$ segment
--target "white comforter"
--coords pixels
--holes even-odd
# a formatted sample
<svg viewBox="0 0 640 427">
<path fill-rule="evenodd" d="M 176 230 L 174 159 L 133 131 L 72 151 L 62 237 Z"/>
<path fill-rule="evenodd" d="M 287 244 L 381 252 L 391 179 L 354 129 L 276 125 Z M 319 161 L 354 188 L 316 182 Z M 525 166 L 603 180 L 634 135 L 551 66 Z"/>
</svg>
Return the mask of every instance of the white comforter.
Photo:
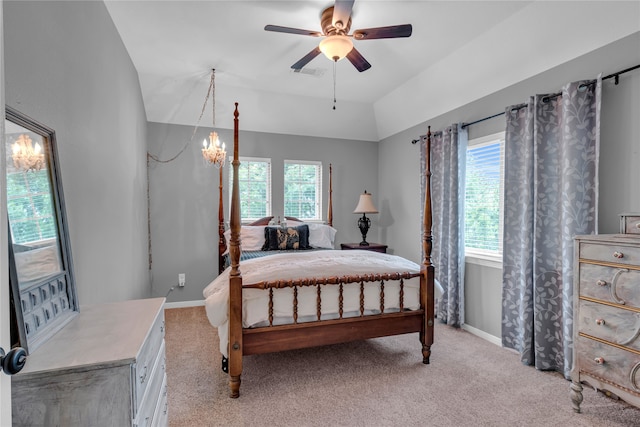
<svg viewBox="0 0 640 427">
<path fill-rule="evenodd" d="M 420 271 L 420 266 L 413 262 L 397 256 L 369 251 L 357 250 L 342 251 L 338 250 L 289 253 L 280 253 L 269 256 L 242 261 L 240 268 L 244 285 L 267 280 L 281 280 L 301 278 L 315 278 L 361 274 L 403 272 L 415 273 Z M 211 324 L 218 329 L 220 340 L 220 351 L 227 356 L 228 324 L 229 267 L 228 268 L 204 289 L 206 313 Z M 243 289 L 243 328 L 268 324 L 268 291 L 256 289 Z M 274 324 L 291 323 L 293 307 L 293 288 L 274 289 Z M 317 320 L 317 292 L 314 286 L 298 288 L 298 322 Z M 336 318 L 338 311 L 338 285 L 322 285 L 322 319 Z M 343 307 L 344 317 L 359 315 L 359 284 L 344 285 L 344 298 Z M 409 309 L 419 309 L 419 277 L 404 280 L 404 308 Z M 377 282 L 365 283 L 365 309 L 370 313 L 380 310 L 380 288 Z M 384 303 L 385 311 L 397 311 L 399 307 L 399 281 L 387 281 L 384 290 L 385 299 Z"/>
</svg>

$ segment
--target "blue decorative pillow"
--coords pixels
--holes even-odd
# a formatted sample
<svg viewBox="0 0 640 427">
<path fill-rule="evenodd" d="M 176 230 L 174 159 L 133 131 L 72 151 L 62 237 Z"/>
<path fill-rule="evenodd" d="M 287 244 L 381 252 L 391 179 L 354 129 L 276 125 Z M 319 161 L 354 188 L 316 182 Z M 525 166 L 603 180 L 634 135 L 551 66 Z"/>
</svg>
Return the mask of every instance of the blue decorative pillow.
<svg viewBox="0 0 640 427">
<path fill-rule="evenodd" d="M 278 250 L 299 250 L 310 249 L 309 242 L 309 230 L 308 225 L 304 224 L 296 227 L 265 227 L 265 243 L 262 248 L 263 251 Z"/>
</svg>

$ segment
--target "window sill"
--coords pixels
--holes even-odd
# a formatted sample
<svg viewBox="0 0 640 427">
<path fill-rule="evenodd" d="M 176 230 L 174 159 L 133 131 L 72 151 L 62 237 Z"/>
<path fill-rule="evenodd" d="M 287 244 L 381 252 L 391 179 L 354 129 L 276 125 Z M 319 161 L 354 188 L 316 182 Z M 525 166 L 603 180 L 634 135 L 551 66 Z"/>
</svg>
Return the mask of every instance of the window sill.
<svg viewBox="0 0 640 427">
<path fill-rule="evenodd" d="M 502 269 L 502 260 L 501 256 L 473 253 L 466 253 L 465 256 L 465 263 L 479 265 L 498 269 Z"/>
</svg>

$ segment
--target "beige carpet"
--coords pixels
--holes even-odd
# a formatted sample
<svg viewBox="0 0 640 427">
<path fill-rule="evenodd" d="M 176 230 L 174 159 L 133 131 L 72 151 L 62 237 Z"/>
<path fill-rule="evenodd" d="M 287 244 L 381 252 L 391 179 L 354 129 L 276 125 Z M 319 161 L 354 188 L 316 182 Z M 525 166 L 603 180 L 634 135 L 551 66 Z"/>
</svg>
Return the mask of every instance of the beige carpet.
<svg viewBox="0 0 640 427">
<path fill-rule="evenodd" d="M 417 334 L 391 337 L 311 349 L 245 357 L 240 399 L 228 398 L 227 375 L 220 370 L 220 357 L 216 330 L 207 321 L 203 307 L 166 309 L 166 346 L 170 426 L 496 426 L 640 426 L 640 410 L 585 388 L 581 414 L 573 413 L 569 395 L 569 382 L 557 373 L 541 372 L 521 364 L 517 355 L 463 331 L 437 324 L 430 365 L 423 365 Z"/>
</svg>

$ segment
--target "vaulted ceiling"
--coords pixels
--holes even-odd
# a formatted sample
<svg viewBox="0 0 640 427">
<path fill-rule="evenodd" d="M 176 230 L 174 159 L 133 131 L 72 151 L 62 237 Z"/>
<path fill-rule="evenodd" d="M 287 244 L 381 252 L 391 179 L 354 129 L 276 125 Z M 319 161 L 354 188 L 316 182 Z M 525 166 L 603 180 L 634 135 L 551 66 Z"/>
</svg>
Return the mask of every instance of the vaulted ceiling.
<svg viewBox="0 0 640 427">
<path fill-rule="evenodd" d="M 334 4 L 332 0 L 282 1 L 217 1 L 118 0 L 104 1 L 138 72 L 148 120 L 155 122 L 195 125 L 201 113 L 212 69 L 216 68 L 216 127 L 232 128 L 234 102 L 240 103 L 241 129 L 267 132 L 377 141 L 640 30 L 640 10 L 636 1 L 445 1 L 355 0 L 351 30 L 410 23 L 414 30 L 410 38 L 355 40 L 354 45 L 373 67 L 360 73 L 345 59 L 335 64 L 336 109 L 332 110 L 334 91 L 334 63 L 322 55 L 316 57 L 300 72 L 293 72 L 291 66 L 318 45 L 320 38 L 264 31 L 267 24 L 321 31 L 320 18 L 321 11 Z M 213 121 L 210 102 L 200 124 L 209 127 Z"/>
</svg>

